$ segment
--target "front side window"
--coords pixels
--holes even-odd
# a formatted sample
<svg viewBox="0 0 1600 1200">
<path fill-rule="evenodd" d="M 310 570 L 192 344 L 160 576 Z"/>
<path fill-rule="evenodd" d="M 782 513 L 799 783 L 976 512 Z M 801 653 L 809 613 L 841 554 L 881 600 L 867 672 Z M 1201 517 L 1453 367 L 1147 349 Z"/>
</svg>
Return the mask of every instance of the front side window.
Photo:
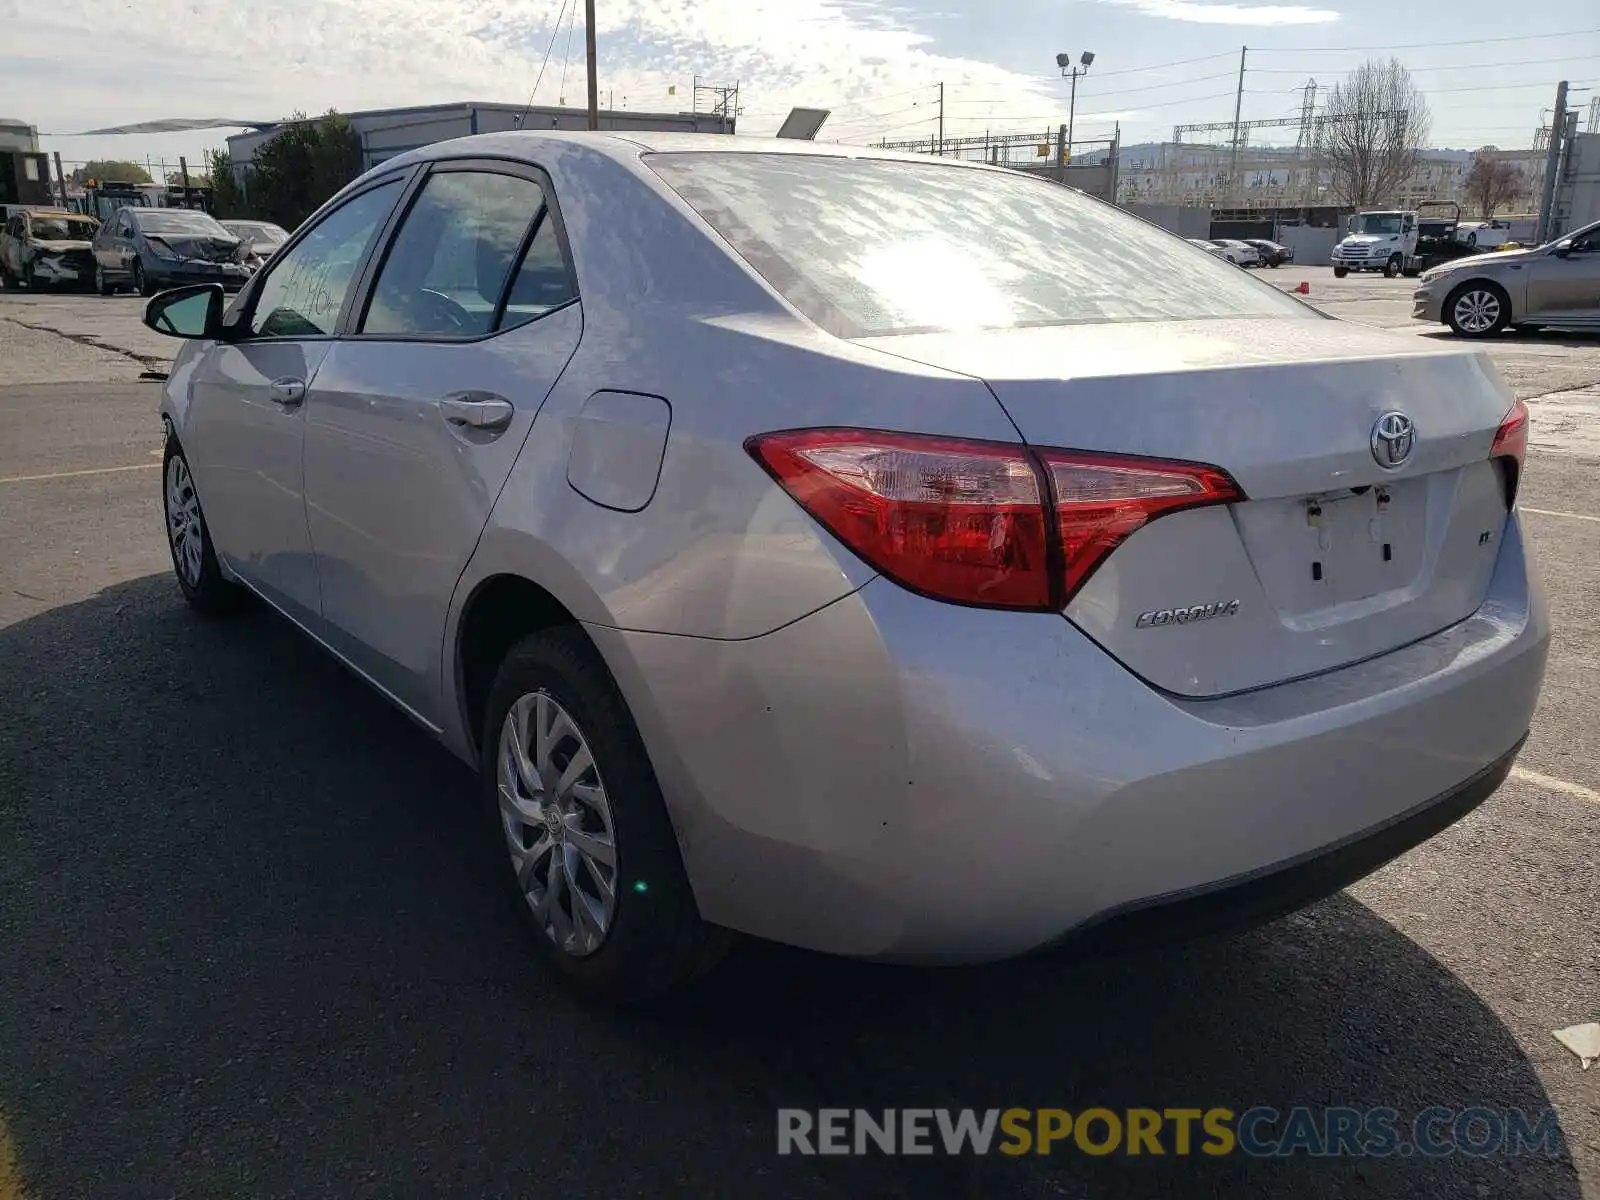
<svg viewBox="0 0 1600 1200">
<path fill-rule="evenodd" d="M 1263 316 L 1312 318 L 1310 311 L 1179 238 L 1065 187 L 1016 173 L 943 164 L 801 155 L 709 151 L 650 155 L 644 160 L 778 292 L 820 327 L 845 338 L 924 330 L 974 329 L 1091 322 Z"/>
<path fill-rule="evenodd" d="M 430 177 L 404 220 L 379 274 L 360 332 L 371 335 L 448 337 L 479 337 L 492 331 L 507 281 L 527 231 L 544 209 L 544 194 L 539 184 L 524 177 L 476 171 L 445 171 Z"/>
<path fill-rule="evenodd" d="M 306 337 L 332 334 L 355 274 L 400 192 L 398 178 L 372 188 L 346 202 L 324 218 L 269 268 L 252 306 L 250 333 L 270 337 Z"/>
</svg>

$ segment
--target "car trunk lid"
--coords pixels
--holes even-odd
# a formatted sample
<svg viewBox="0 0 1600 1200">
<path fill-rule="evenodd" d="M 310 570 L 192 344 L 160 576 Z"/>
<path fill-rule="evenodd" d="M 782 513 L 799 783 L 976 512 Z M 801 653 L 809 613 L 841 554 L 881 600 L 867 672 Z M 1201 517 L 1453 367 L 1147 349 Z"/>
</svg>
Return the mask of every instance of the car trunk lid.
<svg viewBox="0 0 1600 1200">
<path fill-rule="evenodd" d="M 1327 320 L 1250 320 L 1059 326 L 971 333 L 898 335 L 867 340 L 881 350 L 985 379 L 1025 440 L 1033 445 L 1208 463 L 1230 472 L 1247 498 L 1241 502 L 1174 513 L 1140 528 L 1111 554 L 1067 605 L 1066 616 L 1139 675 L 1165 690 L 1188 696 L 1219 696 L 1328 670 L 1414 642 L 1470 615 L 1483 601 L 1506 517 L 1505 482 L 1489 451 L 1513 397 L 1482 355 Z M 1380 466 L 1374 446 L 1377 422 L 1395 411 L 1412 421 L 1415 432 L 1410 455 L 1397 467 Z"/>
</svg>

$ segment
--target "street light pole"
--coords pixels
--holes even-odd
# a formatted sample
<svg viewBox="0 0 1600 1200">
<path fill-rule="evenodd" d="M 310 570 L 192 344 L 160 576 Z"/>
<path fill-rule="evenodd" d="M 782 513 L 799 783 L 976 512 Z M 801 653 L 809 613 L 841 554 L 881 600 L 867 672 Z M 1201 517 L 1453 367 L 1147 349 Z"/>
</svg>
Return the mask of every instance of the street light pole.
<svg viewBox="0 0 1600 1200">
<path fill-rule="evenodd" d="M 1058 53 L 1055 60 L 1063 78 L 1070 78 L 1069 118 L 1067 125 L 1066 145 L 1063 152 L 1066 160 L 1070 161 L 1075 110 L 1076 84 L 1080 75 L 1086 74 L 1096 57 L 1093 52 L 1086 51 L 1081 54 L 1078 62 L 1074 63 L 1070 54 Z"/>
<path fill-rule="evenodd" d="M 1071 72 L 1071 77 L 1069 104 L 1069 114 L 1067 142 L 1065 153 L 1070 162 L 1075 113 L 1075 104 L 1076 84 L 1080 71 L 1075 67 Z"/>
</svg>

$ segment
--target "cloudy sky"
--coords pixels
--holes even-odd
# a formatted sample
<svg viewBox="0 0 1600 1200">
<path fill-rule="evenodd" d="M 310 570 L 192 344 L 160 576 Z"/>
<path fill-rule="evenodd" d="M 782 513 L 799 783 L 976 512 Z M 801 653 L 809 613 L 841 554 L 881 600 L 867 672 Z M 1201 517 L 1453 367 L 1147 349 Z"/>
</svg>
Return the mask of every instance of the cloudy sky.
<svg viewBox="0 0 1600 1200">
<path fill-rule="evenodd" d="M 1326 86 L 1370 54 L 1397 55 L 1412 69 L 1432 104 L 1437 144 L 1526 146 L 1560 78 L 1600 90 L 1600 13 L 1590 0 L 1549 0 L 1520 9 L 1498 0 L 1454 0 L 1403 20 L 1393 0 L 1309 0 L 1305 3 L 1204 0 L 597 0 L 601 103 L 658 111 L 687 107 L 692 78 L 741 85 L 742 132 L 771 133 L 792 104 L 832 108 L 823 138 L 852 142 L 930 136 L 938 126 L 938 83 L 944 83 L 946 134 L 1044 130 L 1065 119 L 1067 88 L 1053 64 L 1055 52 L 1093 50 L 1097 60 L 1077 91 L 1077 136 L 1105 135 L 1120 120 L 1125 142 L 1169 137 L 1173 123 L 1231 119 L 1241 45 L 1249 45 L 1243 105 L 1245 118 L 1296 114 L 1308 78 Z M 191 156 L 220 143 L 227 132 L 109 138 L 63 136 L 92 128 L 165 117 L 275 118 L 293 111 L 349 110 L 459 100 L 522 101 L 583 103 L 582 0 L 289 0 L 249 6 L 226 0 L 0 0 L 0 115 L 33 122 L 65 160 Z"/>
</svg>

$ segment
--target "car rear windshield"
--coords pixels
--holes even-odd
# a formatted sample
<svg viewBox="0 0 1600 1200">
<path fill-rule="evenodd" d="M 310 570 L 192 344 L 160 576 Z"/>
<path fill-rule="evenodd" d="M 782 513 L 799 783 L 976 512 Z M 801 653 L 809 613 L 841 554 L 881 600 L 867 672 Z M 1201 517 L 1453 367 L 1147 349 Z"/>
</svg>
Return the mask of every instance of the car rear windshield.
<svg viewBox="0 0 1600 1200">
<path fill-rule="evenodd" d="M 161 235 L 207 236 L 225 238 L 234 237 L 221 224 L 207 214 L 188 210 L 171 210 L 143 209 L 136 212 L 134 219 L 141 231 Z"/>
<path fill-rule="evenodd" d="M 856 337 L 905 332 L 1097 322 L 1202 318 L 1315 316 L 1311 311 L 1182 239 L 1060 185 L 1005 171 L 968 169 L 949 164 L 760 153 L 695 152 L 650 154 L 644 160 L 772 286 L 813 322 L 839 336 Z"/>
</svg>

